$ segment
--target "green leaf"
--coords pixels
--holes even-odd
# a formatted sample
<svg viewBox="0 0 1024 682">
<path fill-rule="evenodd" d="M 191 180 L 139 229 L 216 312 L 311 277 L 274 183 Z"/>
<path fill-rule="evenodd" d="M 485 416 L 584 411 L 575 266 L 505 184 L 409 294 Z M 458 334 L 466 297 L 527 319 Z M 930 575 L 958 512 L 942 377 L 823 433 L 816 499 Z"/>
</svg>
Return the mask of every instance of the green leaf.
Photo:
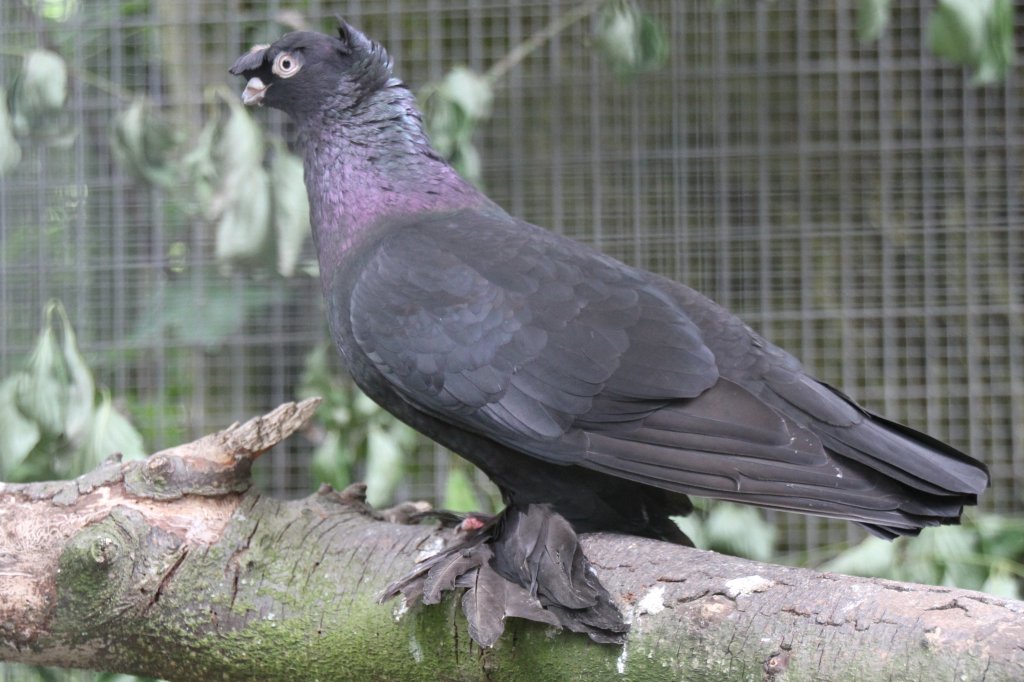
<svg viewBox="0 0 1024 682">
<path fill-rule="evenodd" d="M 670 518 L 687 537 L 691 540 L 695 547 L 703 549 L 708 549 L 707 539 L 704 532 L 704 528 L 694 513 L 687 516 L 674 516 Z"/>
<path fill-rule="evenodd" d="M 222 279 L 208 283 L 199 296 L 190 281 L 176 280 L 160 293 L 160 297 L 148 305 L 148 314 L 139 316 L 135 332 L 130 340 L 133 347 L 143 346 L 171 333 L 185 343 L 211 348 L 219 345 L 242 328 L 249 317 L 267 306 L 285 299 L 285 292 L 270 283 L 248 282 L 239 292 L 227 281 Z"/>
<path fill-rule="evenodd" d="M 997 567 L 988 577 L 979 589 L 982 591 L 1003 598 L 1017 600 L 1021 599 L 1020 585 L 1019 580 L 1008 571 Z"/>
<path fill-rule="evenodd" d="M 603 5 L 598 16 L 596 42 L 603 55 L 611 64 L 615 71 L 621 74 L 629 74 L 650 70 L 662 65 L 668 56 L 668 41 L 664 28 L 653 18 L 641 12 L 634 0 L 607 0 Z"/>
<path fill-rule="evenodd" d="M 974 79 L 976 83 L 991 83 L 1005 78 L 1014 59 L 1013 8 L 1011 0 L 940 0 L 930 19 L 928 27 L 928 43 L 934 53 L 953 62 L 974 69 Z"/>
<path fill-rule="evenodd" d="M 982 554 L 993 559 L 1000 559 L 1019 560 L 1024 557 L 1024 522 L 1020 519 L 999 516 L 991 514 L 978 516 L 974 523 L 979 533 Z"/>
<path fill-rule="evenodd" d="M 8 480 L 9 473 L 21 464 L 42 438 L 38 425 L 32 420 L 25 417 L 19 409 L 15 398 L 18 380 L 16 374 L 0 383 L 0 480 Z"/>
<path fill-rule="evenodd" d="M 424 113 L 426 129 L 433 145 L 456 169 L 464 177 L 479 185 L 481 174 L 481 166 L 479 154 L 471 139 L 479 124 L 490 116 L 493 97 L 493 88 L 487 78 L 466 67 L 456 67 L 447 73 L 441 82 L 427 85 L 420 92 L 420 101 Z"/>
<path fill-rule="evenodd" d="M 629 68 L 637 62 L 637 40 L 639 32 L 639 11 L 633 3 L 619 0 L 612 0 L 604 4 L 600 13 L 597 28 L 597 44 L 607 59 L 616 67 Z"/>
<path fill-rule="evenodd" d="M 12 480 L 33 480 L 83 474 L 111 454 L 119 451 L 127 457 L 144 456 L 141 437 L 131 424 L 112 407 L 109 395 L 105 393 L 99 405 L 95 405 L 95 380 L 79 349 L 75 332 L 62 305 L 57 301 L 50 301 L 45 308 L 44 325 L 25 370 L 0 383 L 0 472 Z M 60 332 L 56 331 L 56 317 L 60 318 Z"/>
<path fill-rule="evenodd" d="M 766 522 L 759 511 L 752 507 L 722 502 L 712 507 L 704 526 L 708 548 L 734 555 L 764 561 L 771 557 L 776 533 L 775 528 Z"/>
<path fill-rule="evenodd" d="M 365 482 L 367 486 L 367 502 L 373 506 L 378 507 L 391 503 L 394 492 L 404 473 L 404 452 L 398 441 L 399 435 L 393 432 L 404 426 L 394 423 L 391 428 L 385 428 L 378 424 L 370 423 L 367 433 L 367 456 Z"/>
<path fill-rule="evenodd" d="M 651 16 L 644 14 L 641 18 L 640 30 L 638 38 L 638 61 L 632 70 L 637 71 L 648 71 L 662 66 L 668 58 L 668 36 L 662 25 Z"/>
<path fill-rule="evenodd" d="M 356 390 L 352 402 L 353 410 L 356 415 L 362 418 L 368 418 L 382 412 L 382 408 L 361 390 Z"/>
<path fill-rule="evenodd" d="M 216 228 L 215 256 L 218 261 L 227 264 L 248 262 L 257 258 L 264 252 L 270 232 L 270 215 L 269 179 L 265 171 L 260 167 L 248 169 L 238 187 L 245 186 L 251 195 L 244 197 L 241 192 L 234 194 L 231 201 L 220 214 Z"/>
<path fill-rule="evenodd" d="M 208 207 L 213 199 L 218 180 L 218 173 L 217 166 L 214 160 L 214 146 L 220 119 L 214 116 L 204 126 L 197 137 L 195 144 L 182 158 L 181 164 L 184 176 L 190 181 L 192 196 L 199 213 L 205 214 L 209 211 Z"/>
<path fill-rule="evenodd" d="M 62 353 L 68 381 L 67 407 L 63 431 L 67 439 L 74 444 L 81 444 L 88 433 L 93 420 L 93 412 L 96 388 L 92 373 L 80 352 L 77 342 L 77 338 L 63 305 L 58 304 L 56 310 L 62 321 Z"/>
<path fill-rule="evenodd" d="M 863 45 L 876 41 L 881 35 L 888 23 L 891 11 L 891 0 L 859 0 L 857 7 L 857 31 L 859 40 Z"/>
<path fill-rule="evenodd" d="M 56 22 L 64 22 L 69 20 L 75 13 L 79 6 L 80 0 L 34 0 L 33 4 L 37 12 L 46 19 Z"/>
<path fill-rule="evenodd" d="M 984 569 L 970 560 L 977 555 L 977 536 L 972 530 L 961 526 L 944 526 L 931 529 L 916 538 L 907 541 L 904 560 L 901 564 L 902 577 L 909 580 L 930 584 L 954 584 L 965 588 L 978 589 L 984 579 Z"/>
<path fill-rule="evenodd" d="M 177 130 L 155 112 L 147 98 L 139 97 L 134 99 L 130 106 L 115 118 L 112 129 L 111 144 L 116 161 L 129 173 L 159 187 L 170 187 L 179 180 L 177 149 L 182 137 Z"/>
<path fill-rule="evenodd" d="M 21 159 L 21 149 L 14 137 L 13 124 L 7 105 L 7 98 L 4 90 L 0 87 L 0 176 L 17 166 Z"/>
<path fill-rule="evenodd" d="M 37 49 L 29 52 L 25 55 L 21 69 L 11 93 L 10 101 L 14 132 L 23 135 L 54 132 L 56 127 L 54 118 L 63 108 L 67 94 L 67 68 L 62 56 L 47 50 Z"/>
<path fill-rule="evenodd" d="M 24 482 L 41 481 L 57 479 L 67 475 L 61 471 L 61 462 L 57 459 L 59 454 L 66 454 L 66 451 L 58 452 L 55 447 L 56 440 L 45 440 L 40 442 L 22 463 L 5 474 L 5 478 L 12 482 Z"/>
<path fill-rule="evenodd" d="M 275 139 L 269 167 L 269 179 L 273 217 L 272 221 L 276 239 L 276 269 L 282 276 L 289 277 L 293 275 L 306 239 L 310 233 L 309 206 L 304 180 L 304 170 L 302 160 L 289 152 L 281 141 Z"/>
<path fill-rule="evenodd" d="M 36 49 L 26 54 L 22 68 L 19 99 L 22 108 L 45 111 L 61 109 L 66 101 L 67 93 L 67 67 L 62 57 L 56 53 L 48 50 Z"/>
<path fill-rule="evenodd" d="M 831 560 L 820 567 L 824 571 L 868 577 L 882 577 L 895 578 L 894 569 L 896 561 L 896 553 L 897 545 L 893 542 L 875 537 L 870 537 L 844 551 Z"/>
<path fill-rule="evenodd" d="M 115 453 L 121 453 L 125 459 L 140 459 L 146 456 L 142 437 L 127 419 L 114 408 L 109 393 L 104 390 L 93 418 L 89 441 L 76 455 L 71 475 L 79 475 L 92 469 L 109 456 Z"/>
<path fill-rule="evenodd" d="M 477 511 L 479 507 L 471 480 L 464 467 L 454 463 L 449 472 L 446 483 L 443 507 L 448 510 L 459 512 Z"/>
<path fill-rule="evenodd" d="M 44 435 L 59 436 L 64 431 L 67 396 L 67 387 L 65 369 L 62 363 L 61 353 L 53 329 L 53 316 L 56 305 L 52 302 L 47 306 L 44 318 L 44 326 L 39 335 L 25 371 L 18 376 L 16 396 L 17 406 L 24 416 L 38 424 Z"/>
<path fill-rule="evenodd" d="M 478 150 L 475 145 L 468 141 L 460 143 L 456 146 L 449 159 L 450 162 L 462 176 L 474 182 L 479 184 L 483 169 L 481 157 Z"/>
<path fill-rule="evenodd" d="M 270 233 L 270 211 L 269 178 L 262 166 L 265 148 L 261 130 L 237 98 L 233 96 L 221 96 L 228 109 L 227 117 L 218 128 L 214 138 L 212 158 L 217 172 L 218 182 L 205 210 L 208 219 L 217 221 L 215 253 L 218 262 L 229 263 L 254 259 L 264 252 Z"/>
<path fill-rule="evenodd" d="M 445 97 L 457 107 L 466 119 L 473 122 L 478 122 L 490 116 L 493 94 L 493 89 L 485 77 L 466 67 L 454 67 L 445 77 L 440 88 Z"/>
<path fill-rule="evenodd" d="M 352 452 L 342 440 L 339 432 L 335 430 L 326 430 L 322 441 L 315 449 L 311 464 L 311 470 L 314 483 L 328 483 L 337 490 L 342 490 L 351 483 Z"/>
</svg>

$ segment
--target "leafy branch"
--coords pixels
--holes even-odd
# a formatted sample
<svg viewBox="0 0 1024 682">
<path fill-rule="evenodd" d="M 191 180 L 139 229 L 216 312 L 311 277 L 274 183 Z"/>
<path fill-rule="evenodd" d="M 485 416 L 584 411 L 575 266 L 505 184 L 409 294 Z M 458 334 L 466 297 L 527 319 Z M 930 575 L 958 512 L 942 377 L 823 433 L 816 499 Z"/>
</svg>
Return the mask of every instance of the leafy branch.
<svg viewBox="0 0 1024 682">
<path fill-rule="evenodd" d="M 1004 80 L 1015 59 L 1014 38 L 1014 8 L 1011 0 L 939 0 L 930 17 L 926 32 L 929 47 L 934 54 L 955 64 L 961 65 L 973 70 L 975 84 L 989 84 Z M 858 34 L 862 43 L 874 42 L 883 35 L 891 17 L 891 0 L 859 0 L 857 11 Z"/>
<path fill-rule="evenodd" d="M 615 72 L 624 75 L 650 70 L 659 67 L 667 57 L 667 39 L 663 28 L 650 16 L 642 12 L 634 0 L 590 0 L 572 8 L 515 47 L 482 74 L 463 66 L 455 67 L 439 81 L 424 85 L 419 93 L 427 130 L 433 144 L 464 177 L 479 185 L 482 179 L 480 154 L 471 140 L 478 126 L 489 118 L 495 89 L 508 74 L 532 54 L 570 27 L 597 14 L 596 44 Z"/>
<path fill-rule="evenodd" d="M 145 454 L 141 437 L 128 420 L 115 409 L 109 391 L 97 387 L 92 373 L 78 347 L 77 338 L 63 305 L 57 301 L 50 301 L 46 306 L 43 325 L 25 367 L 0 382 L 0 480 L 23 481 L 78 475 L 93 468 L 111 453 L 118 452 L 128 458 L 139 458 Z"/>
</svg>

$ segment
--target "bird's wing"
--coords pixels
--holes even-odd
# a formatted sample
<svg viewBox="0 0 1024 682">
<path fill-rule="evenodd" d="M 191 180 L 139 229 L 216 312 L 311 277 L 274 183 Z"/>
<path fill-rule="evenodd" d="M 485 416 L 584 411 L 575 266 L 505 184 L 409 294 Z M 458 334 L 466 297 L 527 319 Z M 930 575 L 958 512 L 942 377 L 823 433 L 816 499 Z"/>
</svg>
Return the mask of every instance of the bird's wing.
<svg viewBox="0 0 1024 682">
<path fill-rule="evenodd" d="M 352 291 L 351 328 L 362 351 L 405 400 L 440 419 L 538 458 L 581 466 L 669 490 L 854 520 L 881 534 L 908 532 L 956 517 L 977 483 L 945 482 L 942 473 L 928 472 L 956 459 L 910 432 L 902 434 L 803 372 L 795 359 L 764 341 L 721 307 L 674 297 L 664 283 L 583 246 L 534 227 L 476 212 L 431 218 L 389 233 L 366 263 Z"/>
<path fill-rule="evenodd" d="M 405 398 L 424 411 L 534 455 L 568 463 L 583 457 L 586 424 L 634 423 L 670 401 L 699 395 L 719 379 L 713 355 L 705 346 L 696 327 L 667 296 L 653 287 L 645 287 L 630 269 L 605 256 L 523 223 L 506 228 L 507 222 L 476 212 L 465 212 L 451 217 L 426 219 L 415 225 L 394 231 L 382 241 L 361 272 L 351 294 L 351 320 L 354 337 L 366 356 Z"/>
</svg>

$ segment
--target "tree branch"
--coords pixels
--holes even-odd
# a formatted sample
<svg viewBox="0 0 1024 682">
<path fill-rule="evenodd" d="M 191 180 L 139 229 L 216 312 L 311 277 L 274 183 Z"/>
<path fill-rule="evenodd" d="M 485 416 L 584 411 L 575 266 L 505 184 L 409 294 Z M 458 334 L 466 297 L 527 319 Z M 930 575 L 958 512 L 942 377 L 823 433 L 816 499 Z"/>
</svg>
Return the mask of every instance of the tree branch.
<svg viewBox="0 0 1024 682">
<path fill-rule="evenodd" d="M 633 537 L 599 534 L 584 537 L 585 552 L 633 625 L 626 647 L 594 645 L 583 636 L 513 620 L 495 647 L 483 651 L 471 642 L 456 598 L 432 607 L 409 607 L 400 600 L 381 605 L 375 602 L 384 585 L 409 571 L 415 559 L 437 551 L 450 531 L 378 521 L 358 499 L 326 488 L 302 500 L 280 502 L 249 488 L 249 466 L 256 456 L 300 427 L 317 406 L 309 400 L 135 463 L 110 462 L 74 481 L 0 486 L 0 660 L 139 673 L 176 680 L 241 679 L 610 679 L 619 674 L 632 679 L 779 680 L 860 679 L 1024 679 L 1024 604 L 963 590 L 848 577 L 759 563 Z"/>
</svg>

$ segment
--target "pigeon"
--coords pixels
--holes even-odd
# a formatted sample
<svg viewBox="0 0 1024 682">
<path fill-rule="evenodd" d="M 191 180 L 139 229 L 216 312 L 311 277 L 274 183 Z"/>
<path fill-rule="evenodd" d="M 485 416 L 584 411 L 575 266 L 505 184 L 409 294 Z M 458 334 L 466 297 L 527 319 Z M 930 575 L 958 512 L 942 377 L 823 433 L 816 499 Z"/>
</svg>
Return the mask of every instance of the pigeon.
<svg viewBox="0 0 1024 682">
<path fill-rule="evenodd" d="M 304 174 L 330 332 L 348 372 L 365 393 L 399 419 L 475 464 L 498 486 L 507 507 L 385 591 L 434 604 L 449 590 L 465 588 L 463 605 L 478 643 L 493 644 L 506 617 L 527 618 L 585 633 L 597 642 L 623 642 L 629 626 L 580 548 L 578 533 L 606 531 L 688 543 L 671 517 L 691 512 L 689 494 L 851 521 L 884 538 L 916 534 L 924 527 L 955 523 L 990 482 L 986 466 L 949 445 L 867 410 L 835 388 L 812 377 L 795 357 L 768 341 L 727 310 L 681 283 L 620 262 L 600 251 L 512 216 L 462 178 L 430 144 L 413 93 L 395 75 L 388 51 L 342 19 L 336 36 L 298 30 L 240 56 L 229 71 L 245 79 L 243 103 L 280 109 L 293 119 L 304 154 Z"/>
</svg>

